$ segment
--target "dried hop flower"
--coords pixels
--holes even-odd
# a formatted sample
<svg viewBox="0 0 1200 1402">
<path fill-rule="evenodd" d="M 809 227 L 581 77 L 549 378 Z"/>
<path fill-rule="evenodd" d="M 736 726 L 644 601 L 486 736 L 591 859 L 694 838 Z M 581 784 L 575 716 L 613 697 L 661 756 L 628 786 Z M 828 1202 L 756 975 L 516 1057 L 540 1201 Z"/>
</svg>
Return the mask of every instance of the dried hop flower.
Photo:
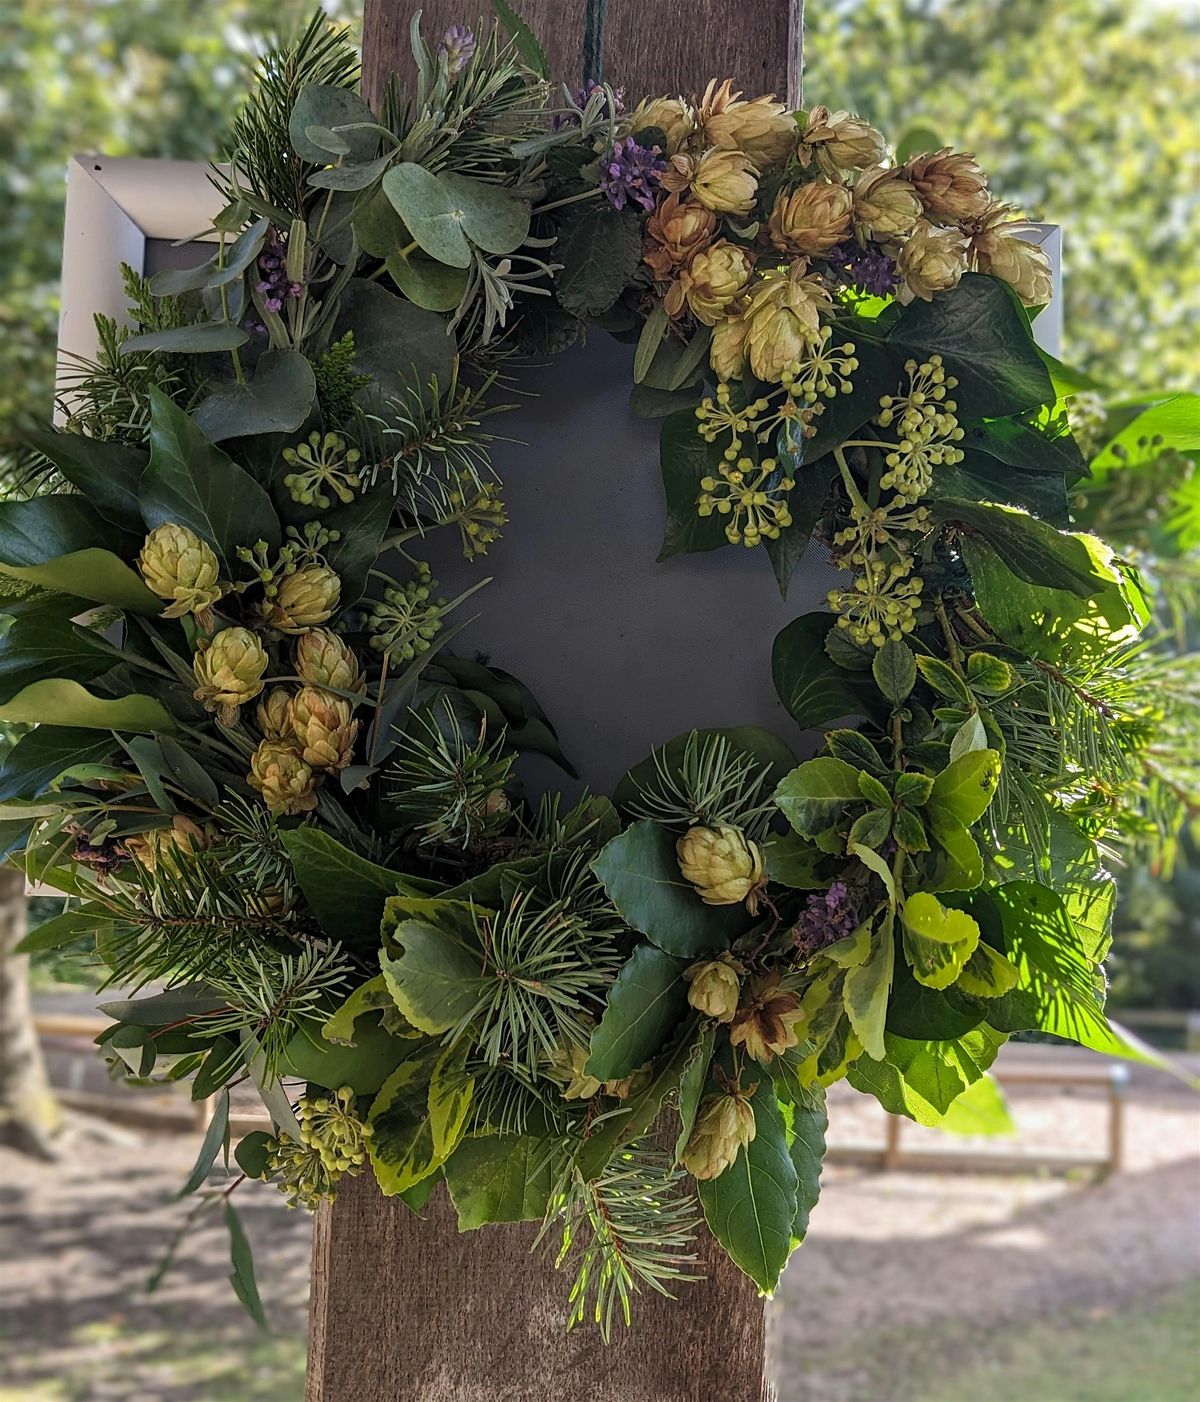
<svg viewBox="0 0 1200 1402">
<path fill-rule="evenodd" d="M 149 533 L 138 558 L 138 568 L 147 586 L 159 597 L 171 601 L 163 611 L 164 616 L 173 618 L 193 612 L 204 627 L 211 624 L 211 606 L 226 593 L 218 578 L 219 564 L 215 554 L 208 544 L 186 526 L 164 523 Z"/>
<path fill-rule="evenodd" d="M 599 1079 L 587 1073 L 585 1069 L 589 1056 L 588 1047 L 572 1043 L 560 1047 L 550 1073 L 552 1078 L 560 1083 L 562 1098 L 569 1100 L 588 1100 L 598 1094 L 602 1084 Z"/>
<path fill-rule="evenodd" d="M 725 1023 L 730 1022 L 736 1012 L 740 994 L 741 978 L 745 972 L 744 966 L 730 954 L 726 953 L 713 960 L 698 961 L 685 970 L 684 977 L 689 986 L 687 995 L 689 1004 L 704 1015 Z"/>
<path fill-rule="evenodd" d="M 811 110 L 806 126 L 801 135 L 798 156 L 802 167 L 814 163 L 825 175 L 834 176 L 842 169 L 867 169 L 886 160 L 887 146 L 882 134 L 860 118 L 844 110 L 831 113 L 821 104 Z"/>
<path fill-rule="evenodd" d="M 935 219 L 959 224 L 984 215 L 989 202 L 985 175 L 971 153 L 954 153 L 948 146 L 931 155 L 919 155 L 906 162 L 904 169 L 927 213 Z"/>
<path fill-rule="evenodd" d="M 277 816 L 291 816 L 312 810 L 317 802 L 313 770 L 292 748 L 277 741 L 264 738 L 251 757 L 248 781 L 261 795 L 267 808 Z"/>
<path fill-rule="evenodd" d="M 678 98 L 663 97 L 642 102 L 624 124 L 623 130 L 630 134 L 656 129 L 662 131 L 666 138 L 666 154 L 675 155 L 692 135 L 696 125 L 696 116 L 689 104 Z"/>
<path fill-rule="evenodd" d="M 922 217 L 922 204 L 915 190 L 900 169 L 881 167 L 863 174 L 853 191 L 853 217 L 863 239 L 888 240 L 909 234 Z"/>
<path fill-rule="evenodd" d="M 693 1128 L 681 1158 L 682 1165 L 697 1181 L 717 1178 L 736 1161 L 740 1150 L 755 1139 L 756 1127 L 753 1110 L 746 1096 L 738 1092 L 706 1096 L 701 1103 Z"/>
<path fill-rule="evenodd" d="M 353 651 L 331 630 L 324 628 L 314 628 L 298 637 L 295 647 L 295 663 L 297 675 L 306 683 L 342 691 L 361 691 L 365 684 L 360 667 Z"/>
<path fill-rule="evenodd" d="M 292 735 L 305 763 L 315 770 L 342 770 L 350 763 L 360 723 L 352 717 L 352 704 L 344 698 L 307 684 L 291 700 L 289 710 Z"/>
<path fill-rule="evenodd" d="M 135 857 L 146 870 L 153 871 L 160 865 L 174 866 L 177 858 L 186 858 L 209 845 L 209 835 L 193 820 L 182 814 L 176 814 L 168 825 L 128 836 L 123 841 L 129 855 Z"/>
<path fill-rule="evenodd" d="M 785 161 L 796 144 L 798 132 L 794 117 L 785 104 L 774 101 L 772 96 L 761 96 L 751 100 L 740 100 L 740 94 L 733 93 L 731 83 L 727 79 L 717 90 L 711 82 L 701 107 L 704 137 L 711 146 L 743 152 L 761 168 Z"/>
<path fill-rule="evenodd" d="M 745 153 L 712 148 L 695 158 L 678 155 L 672 158 L 671 170 L 663 181 L 665 187 L 675 191 L 689 186 L 695 197 L 702 205 L 719 214 L 746 215 L 753 209 L 757 191 L 757 168 Z"/>
<path fill-rule="evenodd" d="M 744 991 L 744 1000 L 732 1020 L 730 1031 L 730 1044 L 743 1046 L 748 1054 L 765 1063 L 800 1042 L 794 1026 L 805 1018 L 798 997 L 793 993 L 781 990 L 781 976 L 777 972 L 753 977 Z"/>
<path fill-rule="evenodd" d="M 274 597 L 263 606 L 263 616 L 267 624 L 283 633 L 300 634 L 327 621 L 338 607 L 342 585 L 336 573 L 323 563 L 312 563 L 303 566 L 283 578 Z"/>
<path fill-rule="evenodd" d="M 910 303 L 915 297 L 930 302 L 935 293 L 956 288 L 966 266 L 968 241 L 958 229 L 939 229 L 923 222 L 901 247 L 896 260 L 896 272 L 901 280 L 897 295 L 902 303 Z"/>
<path fill-rule="evenodd" d="M 972 235 L 970 242 L 974 264 L 980 272 L 992 275 L 1010 284 L 1025 306 L 1043 306 L 1053 297 L 1053 278 L 1049 257 L 1039 245 L 1022 236 L 1031 233 L 1028 223 L 1020 220 L 1005 222 L 1007 207 L 997 206 L 994 211 Z"/>
<path fill-rule="evenodd" d="M 747 339 L 749 324 L 745 316 L 735 315 L 718 322 L 714 328 L 710 345 L 710 365 L 721 381 L 727 381 L 740 378 L 744 372 L 747 361 Z"/>
<path fill-rule="evenodd" d="M 745 902 L 752 912 L 757 908 L 757 895 L 765 883 L 765 869 L 761 852 L 757 844 L 746 837 L 740 828 L 729 824 L 719 824 L 714 827 L 695 825 L 677 842 L 676 848 L 681 874 L 695 886 L 704 903 L 712 905 L 730 905 Z"/>
<path fill-rule="evenodd" d="M 746 250 L 736 245 L 721 241 L 705 252 L 698 254 L 673 286 L 665 304 L 669 315 L 679 315 L 684 301 L 698 320 L 709 326 L 715 325 L 744 290 L 749 281 L 753 266 L 751 256 Z"/>
<path fill-rule="evenodd" d="M 759 378 L 772 383 L 780 382 L 784 373 L 803 360 L 820 327 L 820 312 L 832 308 L 830 293 L 818 276 L 808 273 L 806 259 L 797 259 L 788 270 L 769 270 L 752 289 L 746 315 L 748 322 L 747 347 L 751 368 Z"/>
<path fill-rule="evenodd" d="M 286 742 L 291 740 L 291 727 L 290 706 L 291 694 L 286 687 L 276 685 L 267 690 L 258 704 L 256 716 L 259 728 L 267 738 Z"/>
<path fill-rule="evenodd" d="M 836 183 L 814 181 L 789 191 L 780 191 L 768 220 L 768 233 L 773 246 L 783 252 L 814 257 L 825 256 L 848 236 L 853 210 L 853 193 L 848 187 Z"/>
<path fill-rule="evenodd" d="M 662 201 L 647 221 L 644 260 L 659 281 L 666 281 L 678 269 L 687 267 L 693 258 L 711 243 L 717 228 L 717 219 L 714 213 L 696 201 L 689 200 L 679 193 L 672 193 Z"/>
<path fill-rule="evenodd" d="M 244 627 L 229 627 L 218 633 L 195 655 L 193 669 L 198 685 L 193 695 L 214 713 L 223 724 L 232 725 L 236 723 L 240 706 L 253 699 L 262 689 L 262 676 L 268 664 L 267 655 L 257 635 Z"/>
</svg>

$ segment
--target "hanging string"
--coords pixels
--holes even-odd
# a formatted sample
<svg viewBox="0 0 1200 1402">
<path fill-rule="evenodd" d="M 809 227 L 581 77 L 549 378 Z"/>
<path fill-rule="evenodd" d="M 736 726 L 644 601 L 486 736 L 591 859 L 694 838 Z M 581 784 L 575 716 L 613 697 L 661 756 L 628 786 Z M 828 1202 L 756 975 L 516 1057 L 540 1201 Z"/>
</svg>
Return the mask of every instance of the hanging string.
<svg viewBox="0 0 1200 1402">
<path fill-rule="evenodd" d="M 585 0 L 585 21 L 582 57 L 582 75 L 585 85 L 589 80 L 599 84 L 603 81 L 604 55 L 604 41 L 607 0 Z"/>
</svg>

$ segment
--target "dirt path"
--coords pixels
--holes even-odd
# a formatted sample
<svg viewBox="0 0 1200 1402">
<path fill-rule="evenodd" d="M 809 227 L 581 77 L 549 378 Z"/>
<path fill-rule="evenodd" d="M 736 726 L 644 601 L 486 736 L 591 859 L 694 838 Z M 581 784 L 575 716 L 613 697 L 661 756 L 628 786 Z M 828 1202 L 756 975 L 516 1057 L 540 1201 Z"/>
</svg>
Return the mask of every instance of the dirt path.
<svg viewBox="0 0 1200 1402">
<path fill-rule="evenodd" d="M 969 1351 L 1010 1325 L 1046 1320 L 1069 1308 L 1119 1309 L 1169 1286 L 1200 1278 L 1200 1101 L 1184 1092 L 1138 1088 L 1129 1106 L 1129 1171 L 1100 1186 L 1031 1176 L 890 1174 L 830 1167 L 809 1238 L 789 1270 L 775 1310 L 775 1354 L 781 1402 L 923 1402 L 904 1379 L 919 1375 L 921 1351 Z M 271 1191 L 250 1184 L 238 1193 L 274 1332 L 264 1339 L 246 1319 L 228 1287 L 228 1240 L 219 1224 L 203 1226 L 183 1243 L 176 1268 L 154 1298 L 140 1289 L 183 1211 L 170 1197 L 184 1181 L 197 1145 L 190 1139 L 121 1135 L 119 1144 L 76 1129 L 61 1163 L 51 1168 L 0 1155 L 0 1402 L 298 1402 L 302 1392 L 309 1219 L 287 1210 Z M 1031 1136 L 1102 1143 L 1104 1106 L 1097 1101 L 1055 1093 L 1016 1102 L 1019 1121 Z M 833 1109 L 835 1138 L 861 1140 L 879 1132 L 868 1108 L 839 1099 Z"/>
</svg>

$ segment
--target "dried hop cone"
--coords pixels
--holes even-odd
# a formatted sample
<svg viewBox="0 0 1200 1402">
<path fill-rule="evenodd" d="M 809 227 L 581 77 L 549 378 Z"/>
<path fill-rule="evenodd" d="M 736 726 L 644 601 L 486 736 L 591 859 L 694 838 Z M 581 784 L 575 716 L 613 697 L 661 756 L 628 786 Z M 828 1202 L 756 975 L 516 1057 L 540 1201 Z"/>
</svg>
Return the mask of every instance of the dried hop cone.
<svg viewBox="0 0 1200 1402">
<path fill-rule="evenodd" d="M 314 628 L 298 637 L 295 647 L 296 674 L 306 683 L 341 691 L 361 691 L 365 684 L 355 653 L 335 633 L 325 628 Z"/>
<path fill-rule="evenodd" d="M 921 200 L 926 212 L 936 220 L 960 223 L 982 217 L 990 203 L 985 175 L 971 153 L 955 153 L 947 146 L 932 155 L 915 156 L 905 163 L 904 170 Z"/>
<path fill-rule="evenodd" d="M 647 221 L 644 260 L 659 281 L 668 280 L 677 270 L 688 266 L 692 259 L 712 242 L 717 229 L 717 216 L 703 205 L 676 192 L 665 197 Z"/>
<path fill-rule="evenodd" d="M 352 704 L 344 698 L 307 684 L 291 700 L 289 708 L 292 736 L 306 764 L 315 769 L 340 771 L 350 763 L 359 724 L 352 716 Z"/>
<path fill-rule="evenodd" d="M 255 633 L 243 627 L 230 627 L 219 632 L 195 655 L 193 669 L 198 685 L 194 694 L 223 724 L 232 725 L 236 723 L 240 706 L 251 700 L 262 691 L 262 676 L 268 664 L 267 654 Z"/>
<path fill-rule="evenodd" d="M 729 824 L 719 824 L 714 827 L 695 825 L 677 842 L 676 847 L 681 874 L 695 886 L 704 903 L 712 905 L 730 905 L 746 902 L 752 912 L 756 907 L 758 894 L 765 882 L 765 870 L 761 852 L 756 843 L 746 838 L 741 829 Z"/>
<path fill-rule="evenodd" d="M 313 810 L 317 801 L 313 770 L 291 747 L 274 740 L 264 739 L 251 757 L 248 783 L 260 793 L 267 808 L 277 816 L 290 816 Z"/>
<path fill-rule="evenodd" d="M 781 978 L 777 972 L 753 977 L 744 990 L 744 998 L 731 1023 L 729 1040 L 733 1046 L 743 1046 L 748 1054 L 765 1063 L 800 1042 L 795 1025 L 805 1017 L 796 994 L 781 990 Z"/>
<path fill-rule="evenodd" d="M 868 239 L 889 240 L 911 233 L 922 216 L 922 204 L 914 188 L 900 169 L 882 167 L 863 174 L 853 191 L 854 222 Z"/>
<path fill-rule="evenodd" d="M 664 132 L 666 139 L 666 154 L 673 155 L 685 145 L 695 129 L 696 123 L 696 114 L 689 104 L 678 98 L 660 98 L 643 101 L 622 126 L 623 134 L 633 134 L 655 128 Z"/>
<path fill-rule="evenodd" d="M 730 1022 L 736 1013 L 740 994 L 741 978 L 745 972 L 744 966 L 730 954 L 726 953 L 716 959 L 698 961 L 685 970 L 684 977 L 688 984 L 688 1003 L 704 1015 L 725 1023 Z"/>
<path fill-rule="evenodd" d="M 710 345 L 710 364 L 719 379 L 725 381 L 742 378 L 747 362 L 747 341 L 749 322 L 745 316 L 735 315 L 718 322 L 714 328 Z"/>
<path fill-rule="evenodd" d="M 550 1075 L 563 1086 L 561 1092 L 563 1098 L 569 1100 L 589 1100 L 599 1093 L 602 1083 L 584 1070 L 589 1057 L 588 1047 L 572 1043 L 559 1048 Z"/>
<path fill-rule="evenodd" d="M 741 1092 L 707 1095 L 701 1103 L 692 1131 L 681 1158 L 682 1165 L 697 1180 L 715 1179 L 733 1164 L 742 1148 L 754 1140 L 756 1132 L 754 1113 L 748 1099 Z"/>
<path fill-rule="evenodd" d="M 259 728 L 267 738 L 280 741 L 289 742 L 291 738 L 291 727 L 290 706 L 291 694 L 287 688 L 279 685 L 270 688 L 265 692 L 258 704 L 256 716 Z"/>
<path fill-rule="evenodd" d="M 958 229 L 940 229 L 923 222 L 900 249 L 896 262 L 896 271 L 901 280 L 898 295 L 900 302 L 909 303 L 915 298 L 931 302 L 935 293 L 950 290 L 957 286 L 967 262 L 968 240 Z"/>
<path fill-rule="evenodd" d="M 126 849 L 147 871 L 153 871 L 161 865 L 174 866 L 178 857 L 186 859 L 209 845 L 209 835 L 193 820 L 182 814 L 176 814 L 169 825 L 125 837 L 124 844 Z"/>
<path fill-rule="evenodd" d="M 1027 240 L 1021 234 L 1029 232 L 1029 226 L 1022 221 L 1004 222 L 1009 209 L 998 205 L 971 237 L 971 249 L 977 269 L 1009 283 L 1025 306 L 1043 306 L 1053 297 L 1052 269 L 1048 256 L 1040 246 Z"/>
<path fill-rule="evenodd" d="M 275 595 L 263 608 L 264 621 L 282 633 L 300 634 L 327 621 L 338 607 L 342 585 L 336 573 L 325 564 L 313 563 L 305 565 L 283 578 Z"/>
<path fill-rule="evenodd" d="M 704 137 L 712 147 L 742 151 L 761 168 L 785 161 L 796 145 L 798 132 L 794 118 L 785 104 L 774 101 L 772 96 L 761 96 L 751 100 L 739 100 L 740 94 L 733 94 L 730 83 L 727 79 L 715 93 L 712 83 L 701 107 Z"/>
<path fill-rule="evenodd" d="M 806 261 L 798 258 L 787 271 L 770 270 L 752 290 L 746 314 L 748 321 L 747 350 L 751 367 L 758 378 L 777 384 L 786 370 L 805 359 L 820 327 L 820 312 L 831 307 L 831 296 L 819 277 L 808 273 Z"/>
<path fill-rule="evenodd" d="M 821 181 L 814 181 L 791 190 L 780 192 L 768 220 L 768 233 L 773 246 L 782 252 L 822 258 L 849 235 L 854 201 L 853 192 L 844 185 Z"/>
<path fill-rule="evenodd" d="M 807 166 L 813 162 L 824 173 L 831 176 L 844 169 L 866 169 L 884 162 L 887 154 L 886 142 L 880 132 L 858 117 L 844 110 L 831 113 L 822 104 L 813 108 L 800 139 L 798 154 L 801 166 Z"/>
<path fill-rule="evenodd" d="M 712 148 L 696 158 L 677 155 L 671 159 L 673 169 L 663 180 L 665 188 L 674 189 L 689 185 L 697 201 L 718 214 L 746 215 L 752 210 L 757 192 L 757 168 L 744 152 Z"/>
<path fill-rule="evenodd" d="M 148 534 L 138 558 L 138 568 L 147 586 L 159 597 L 171 601 L 162 613 L 171 619 L 193 612 L 205 627 L 211 623 L 211 606 L 221 598 L 225 591 L 218 578 L 219 564 L 215 554 L 208 544 L 186 526 L 164 523 Z"/>
<path fill-rule="evenodd" d="M 684 299 L 698 321 L 710 326 L 715 325 L 744 290 L 750 278 L 753 266 L 750 254 L 742 247 L 721 241 L 705 252 L 698 254 L 673 287 L 666 301 L 668 314 L 675 315 L 683 309 L 680 304 Z"/>
</svg>

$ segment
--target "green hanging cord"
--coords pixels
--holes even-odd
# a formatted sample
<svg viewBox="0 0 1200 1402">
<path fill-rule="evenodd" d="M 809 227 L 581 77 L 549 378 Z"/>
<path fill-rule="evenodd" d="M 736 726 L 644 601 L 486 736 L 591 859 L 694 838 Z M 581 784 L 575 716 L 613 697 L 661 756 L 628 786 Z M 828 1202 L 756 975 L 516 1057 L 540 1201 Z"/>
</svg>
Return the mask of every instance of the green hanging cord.
<svg viewBox="0 0 1200 1402">
<path fill-rule="evenodd" d="M 585 0 L 586 5 L 582 60 L 582 75 L 585 86 L 588 81 L 603 82 L 604 59 L 604 42 L 607 0 Z"/>
</svg>

